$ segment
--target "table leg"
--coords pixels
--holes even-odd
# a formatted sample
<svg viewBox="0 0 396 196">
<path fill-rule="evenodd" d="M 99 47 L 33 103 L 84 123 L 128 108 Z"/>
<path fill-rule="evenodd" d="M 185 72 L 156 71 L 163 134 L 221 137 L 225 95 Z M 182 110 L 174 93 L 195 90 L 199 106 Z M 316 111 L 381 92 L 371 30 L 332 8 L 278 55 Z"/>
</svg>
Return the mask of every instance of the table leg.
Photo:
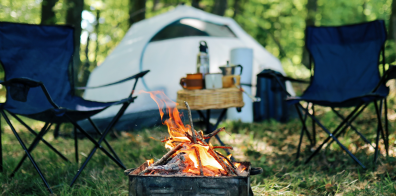
<svg viewBox="0 0 396 196">
<path fill-rule="evenodd" d="M 212 132 L 214 130 L 211 130 L 210 118 L 210 114 L 211 112 L 209 108 L 206 112 L 206 124 L 205 122 L 206 126 L 206 134 L 208 134 Z M 215 126 L 214 128 L 216 128 Z"/>
<path fill-rule="evenodd" d="M 201 111 L 198 111 L 199 115 L 204 119 L 206 127 L 206 134 L 208 134 L 212 132 L 217 129 L 218 126 L 223 119 L 226 113 L 227 109 L 228 108 L 223 109 L 214 126 L 210 124 L 210 120 L 209 122 L 210 116 L 210 110 L 207 110 L 206 118 Z M 219 142 L 221 146 L 225 146 L 225 144 L 223 143 L 218 135 L 215 136 L 215 137 Z M 229 150 L 227 149 L 223 149 L 226 151 L 227 155 L 231 154 Z M 231 157 L 231 161 L 235 161 L 234 157 Z M 206 141 L 209 142 L 209 140 Z"/>
</svg>

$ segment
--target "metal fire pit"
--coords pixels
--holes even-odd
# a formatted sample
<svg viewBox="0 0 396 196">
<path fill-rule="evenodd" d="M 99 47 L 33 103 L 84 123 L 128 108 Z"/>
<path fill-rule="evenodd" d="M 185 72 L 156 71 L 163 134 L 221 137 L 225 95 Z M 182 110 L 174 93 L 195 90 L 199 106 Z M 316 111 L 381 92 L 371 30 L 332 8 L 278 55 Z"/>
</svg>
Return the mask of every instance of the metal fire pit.
<svg viewBox="0 0 396 196">
<path fill-rule="evenodd" d="M 251 170 L 250 162 L 239 162 L 248 168 L 248 172 L 245 172 L 245 176 L 223 176 L 219 177 L 197 176 L 187 176 L 165 175 L 146 175 L 137 176 L 138 173 L 147 167 L 147 164 L 144 164 L 138 168 L 126 170 L 125 173 L 129 178 L 129 196 L 143 196 L 166 195 L 188 196 L 199 195 L 213 195 L 236 196 L 246 196 L 253 195 L 250 188 L 250 174 L 254 175 L 262 172 L 262 168 L 254 168 L 255 171 Z"/>
</svg>

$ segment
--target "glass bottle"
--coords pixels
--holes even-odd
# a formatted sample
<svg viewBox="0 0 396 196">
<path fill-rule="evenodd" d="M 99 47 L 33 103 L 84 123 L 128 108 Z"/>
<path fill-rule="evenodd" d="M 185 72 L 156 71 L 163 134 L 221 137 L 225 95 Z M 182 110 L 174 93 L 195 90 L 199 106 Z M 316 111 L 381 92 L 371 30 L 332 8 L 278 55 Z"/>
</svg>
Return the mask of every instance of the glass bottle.
<svg viewBox="0 0 396 196">
<path fill-rule="evenodd" d="M 203 78 L 205 78 L 205 75 L 209 73 L 209 62 L 208 47 L 206 42 L 204 41 L 200 41 L 199 44 L 199 52 L 197 58 L 197 73 L 202 73 Z"/>
</svg>

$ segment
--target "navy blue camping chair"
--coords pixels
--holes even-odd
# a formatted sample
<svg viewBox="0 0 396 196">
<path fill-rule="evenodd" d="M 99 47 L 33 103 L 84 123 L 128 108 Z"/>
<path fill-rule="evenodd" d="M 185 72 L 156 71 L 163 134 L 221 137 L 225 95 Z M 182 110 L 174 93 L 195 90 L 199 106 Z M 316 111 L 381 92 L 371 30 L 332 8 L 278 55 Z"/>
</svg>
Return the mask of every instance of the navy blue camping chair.
<svg viewBox="0 0 396 196">
<path fill-rule="evenodd" d="M 308 163 L 321 149 L 330 139 L 338 143 L 341 148 L 352 157 L 351 158 L 364 168 L 366 168 L 337 138 L 349 127 L 354 131 L 366 142 L 371 145 L 371 143 L 351 124 L 356 118 L 366 107 L 370 103 L 374 103 L 377 115 L 378 122 L 376 144 L 375 148 L 374 163 L 377 159 L 378 153 L 379 134 L 384 140 L 387 153 L 388 153 L 388 127 L 386 98 L 390 90 L 385 85 L 386 78 L 385 63 L 384 44 L 386 40 L 386 32 L 384 21 L 379 20 L 375 21 L 353 25 L 334 27 L 307 27 L 306 32 L 306 46 L 313 62 L 313 69 L 310 84 L 301 97 L 289 97 L 286 101 L 290 104 L 295 104 L 301 121 L 303 126 L 298 147 L 297 156 L 297 160 L 299 158 L 302 139 L 305 131 L 313 146 L 316 142 L 315 123 L 319 125 L 329 136 L 321 143 L 304 163 Z M 310 114 L 307 109 L 311 103 L 314 112 L 314 105 L 330 107 L 335 114 L 343 120 L 332 133 L 318 121 L 314 113 Z M 352 107 L 356 108 L 346 117 L 342 116 L 335 108 L 350 108 Z M 313 121 L 313 130 L 312 138 L 308 131 L 306 123 L 307 115 L 311 117 Z M 385 133 L 382 125 L 381 116 L 383 103 L 385 108 Z M 276 77 L 281 82 L 286 79 L 278 76 L 272 73 L 262 74 L 268 77 Z M 379 60 L 382 53 L 382 66 L 383 76 L 381 77 L 379 72 L 380 66 Z M 307 102 L 307 108 L 305 108 L 300 104 L 301 100 Z M 300 109 L 306 113 L 303 117 Z"/>
<path fill-rule="evenodd" d="M 11 129 L 13 133 L 26 153 L 11 175 L 12 177 L 28 157 L 51 194 L 52 192 L 48 183 L 31 155 L 32 151 L 41 140 L 65 160 L 69 160 L 42 138 L 54 123 L 72 123 L 74 127 L 76 160 L 78 163 L 78 154 L 77 129 L 96 145 L 92 150 L 72 181 L 71 187 L 98 148 L 101 150 L 121 168 L 126 169 L 122 162 L 108 143 L 105 138 L 129 105 L 136 97 L 132 96 L 138 80 L 149 72 L 144 71 L 133 76 L 114 83 L 90 88 L 98 88 L 116 84 L 134 79 L 135 81 L 130 95 L 122 100 L 114 102 L 102 102 L 88 101 L 74 95 L 73 78 L 68 76 L 73 76 L 72 56 L 74 51 L 73 37 L 74 29 L 67 26 L 48 26 L 0 22 L 0 60 L 5 72 L 5 78 L 0 84 L 5 85 L 7 90 L 5 103 L 0 103 L 0 112 Z M 99 131 L 90 117 L 115 104 L 122 104 L 122 107 L 103 132 Z M 36 136 L 30 146 L 26 146 L 15 129 L 8 116 L 4 111 L 6 111 Z M 78 120 L 88 119 L 96 131 L 100 135 L 100 139 L 96 140 L 77 124 Z M 45 122 L 44 127 L 37 133 L 16 115 L 23 116 Z M 103 141 L 108 147 L 110 152 L 101 146 Z M 1 158 L 0 169 L 3 170 Z"/>
</svg>

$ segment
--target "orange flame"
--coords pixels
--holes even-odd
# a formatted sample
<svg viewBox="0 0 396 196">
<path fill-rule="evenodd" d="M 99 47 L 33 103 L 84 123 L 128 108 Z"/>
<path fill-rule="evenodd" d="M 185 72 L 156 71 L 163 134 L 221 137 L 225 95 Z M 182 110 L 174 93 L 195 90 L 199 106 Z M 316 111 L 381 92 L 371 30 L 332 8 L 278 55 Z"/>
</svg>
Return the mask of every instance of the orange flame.
<svg viewBox="0 0 396 196">
<path fill-rule="evenodd" d="M 146 160 L 146 161 L 148 165 L 149 166 L 153 164 L 154 162 L 154 160 L 152 159 L 148 160 Z"/>
<path fill-rule="evenodd" d="M 200 174 L 198 158 L 194 150 L 197 149 L 199 153 L 202 166 L 204 171 L 204 175 L 209 176 L 218 176 L 225 172 L 223 168 L 212 155 L 207 151 L 211 148 L 212 144 L 205 145 L 201 142 L 196 143 L 198 144 L 191 143 L 190 139 L 184 135 L 187 133 L 192 136 L 191 126 L 187 125 L 185 126 L 180 118 L 180 114 L 176 107 L 178 104 L 170 99 L 161 91 L 145 92 L 147 91 L 141 91 L 138 93 L 148 93 L 158 106 L 160 115 L 164 125 L 168 126 L 168 132 L 170 137 L 164 141 L 166 148 L 170 149 L 174 148 L 177 144 L 181 143 L 185 144 L 182 149 L 181 149 L 174 154 L 186 153 L 186 162 L 191 163 L 182 171 L 185 172 L 195 174 Z M 165 106 L 166 112 L 169 116 L 169 118 L 165 120 L 164 119 L 165 114 L 163 110 Z M 151 164 L 148 162 L 149 166 Z"/>
</svg>

